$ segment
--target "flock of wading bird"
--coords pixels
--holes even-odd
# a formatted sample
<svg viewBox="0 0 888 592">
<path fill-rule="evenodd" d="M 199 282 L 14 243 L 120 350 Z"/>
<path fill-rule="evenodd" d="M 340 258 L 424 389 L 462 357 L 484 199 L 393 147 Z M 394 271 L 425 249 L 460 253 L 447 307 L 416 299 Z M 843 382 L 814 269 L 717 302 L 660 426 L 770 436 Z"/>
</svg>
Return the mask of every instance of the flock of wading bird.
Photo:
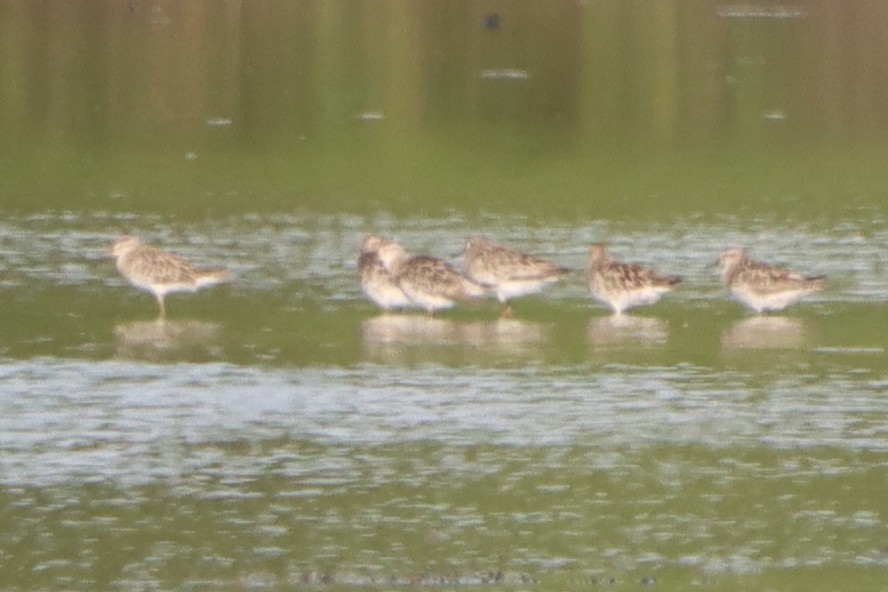
<svg viewBox="0 0 888 592">
<path fill-rule="evenodd" d="M 395 240 L 371 234 L 364 238 L 358 265 L 362 290 L 369 299 L 385 310 L 419 308 L 431 315 L 439 310 L 453 307 L 457 302 L 482 298 L 489 291 L 494 292 L 502 306 L 501 317 L 511 316 L 510 299 L 538 292 L 571 271 L 567 268 L 530 254 L 507 247 L 482 236 L 469 237 L 461 253 L 464 272 L 460 272 L 443 259 L 425 255 L 411 255 Z M 802 276 L 781 267 L 751 260 L 742 247 L 726 248 L 712 265 L 720 267 L 723 282 L 735 299 L 757 313 L 781 310 L 805 296 L 824 289 L 825 276 Z M 646 266 L 615 260 L 603 243 L 589 245 L 585 271 L 588 288 L 592 297 L 608 306 L 618 315 L 634 307 L 653 304 L 682 281 L 680 276 L 661 274 Z"/>
<path fill-rule="evenodd" d="M 481 236 L 468 238 L 461 253 L 464 272 L 460 272 L 444 259 L 423 255 L 412 255 L 395 240 L 372 234 L 363 239 L 358 264 L 362 292 L 373 302 L 386 311 L 419 308 L 432 315 L 461 301 L 477 300 L 494 291 L 502 306 L 501 317 L 511 316 L 511 299 L 537 292 L 569 273 L 569 269 L 547 260 L 505 246 Z M 152 293 L 158 301 L 160 318 L 166 315 L 164 300 L 168 293 L 197 290 L 229 279 L 228 270 L 200 268 L 176 254 L 142 242 L 135 236 L 120 236 L 112 246 L 111 253 L 122 276 L 134 286 Z M 809 294 L 822 290 L 826 284 L 824 276 L 802 276 L 784 268 L 748 259 L 744 248 L 724 249 L 713 265 L 720 267 L 723 282 L 735 299 L 757 313 L 781 310 Z M 589 247 L 585 271 L 588 288 L 592 297 L 610 307 L 615 315 L 634 307 L 653 304 L 682 281 L 679 276 L 660 274 L 648 267 L 614 260 L 604 244 L 596 243 Z"/>
</svg>

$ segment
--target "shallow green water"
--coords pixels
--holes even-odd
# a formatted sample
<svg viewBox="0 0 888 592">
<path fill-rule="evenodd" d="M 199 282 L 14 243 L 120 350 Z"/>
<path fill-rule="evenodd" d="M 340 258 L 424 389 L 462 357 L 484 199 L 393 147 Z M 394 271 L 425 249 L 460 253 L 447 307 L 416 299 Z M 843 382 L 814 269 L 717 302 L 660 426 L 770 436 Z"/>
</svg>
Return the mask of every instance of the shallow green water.
<svg viewBox="0 0 888 592">
<path fill-rule="evenodd" d="M 774 232 L 769 222 L 685 228 L 617 223 L 541 228 L 507 217 L 363 220 L 360 216 L 252 216 L 178 225 L 159 239 L 187 255 L 233 269 L 233 283 L 197 294 L 170 297 L 168 321 L 158 323 L 152 298 L 125 285 L 103 252 L 119 214 L 14 217 L 3 228 L 6 262 L 2 379 L 3 521 L 15 535 L 1 544 L 12 587 L 210 588 L 327 586 L 348 589 L 422 586 L 575 589 L 653 584 L 665 589 L 749 586 L 793 587 L 814 581 L 852 582 L 860 589 L 880 589 L 885 562 L 884 537 L 886 339 L 879 249 L 859 239 L 879 225 L 862 220 L 826 234 L 819 228 Z M 483 227 L 506 240 L 520 236 L 530 249 L 579 269 L 587 241 L 607 235 L 617 251 L 642 251 L 650 263 L 686 273 L 682 289 L 628 320 L 616 321 L 590 301 L 578 273 L 543 295 L 515 302 L 516 318 L 501 322 L 493 300 L 433 318 L 413 314 L 383 315 L 364 302 L 355 280 L 355 255 L 362 231 L 370 226 L 437 253 L 454 251 L 455 238 Z M 830 274 L 835 288 L 784 314 L 758 319 L 728 300 L 706 264 L 725 238 L 755 237 L 763 251 L 784 255 L 793 266 Z M 164 226 L 163 218 L 125 219 L 142 235 Z"/>
<path fill-rule="evenodd" d="M 852 9 L 837 1 L 801 6 L 615 2 L 496 5 L 479 2 L 391 2 L 69 4 L 50 2 L 0 2 L 0 300 L 0 589 L 299 589 L 720 590 L 885 589 L 888 438 L 888 369 L 884 109 L 881 69 L 883 8 Z M 578 270 L 542 295 L 514 302 L 515 318 L 500 322 L 494 300 L 437 316 L 379 314 L 360 294 L 355 267 L 361 236 L 368 231 L 395 236 L 412 250 L 448 257 L 468 235 L 483 233 Z M 120 232 L 137 234 L 204 264 L 228 267 L 234 281 L 199 293 L 170 296 L 168 321 L 158 323 L 153 298 L 126 285 L 104 253 Z M 708 265 L 726 245 L 747 245 L 754 256 L 829 277 L 829 289 L 780 315 L 756 319 L 728 299 Z M 685 277 L 679 290 L 626 320 L 616 321 L 588 298 L 581 272 L 588 242 L 607 241 L 616 255 Z"/>
</svg>

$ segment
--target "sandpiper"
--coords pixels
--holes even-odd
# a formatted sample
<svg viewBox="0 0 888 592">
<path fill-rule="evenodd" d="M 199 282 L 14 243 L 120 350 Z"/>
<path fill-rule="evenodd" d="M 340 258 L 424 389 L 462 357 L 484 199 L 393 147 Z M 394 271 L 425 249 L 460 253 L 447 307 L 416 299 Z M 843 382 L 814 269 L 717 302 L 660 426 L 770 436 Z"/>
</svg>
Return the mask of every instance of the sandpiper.
<svg viewBox="0 0 888 592">
<path fill-rule="evenodd" d="M 745 248 L 733 247 L 724 250 L 712 265 L 721 267 L 722 282 L 730 291 L 734 299 L 757 313 L 779 311 L 796 302 L 805 296 L 821 290 L 825 287 L 825 276 L 803 276 L 793 273 L 782 267 L 751 260 L 747 256 Z"/>
<path fill-rule="evenodd" d="M 384 266 L 393 276 L 398 285 L 411 302 L 433 316 L 437 310 L 452 308 L 457 301 L 471 300 L 482 297 L 485 293 L 485 288 L 464 276 L 443 260 L 425 255 L 411 256 L 401 245 L 394 241 L 387 241 L 379 247 L 377 253 Z"/>
<path fill-rule="evenodd" d="M 589 246 L 586 268 L 586 272 L 589 291 L 594 298 L 611 307 L 615 314 L 621 314 L 628 309 L 635 306 L 652 304 L 658 301 L 662 295 L 672 290 L 675 285 L 681 281 L 680 276 L 662 276 L 649 268 L 635 264 L 619 262 L 613 259 L 604 244 L 596 243 Z"/>
<path fill-rule="evenodd" d="M 193 292 L 203 287 L 213 285 L 228 279 L 230 273 L 224 269 L 207 269 L 199 268 L 177 255 L 143 243 L 136 236 L 121 236 L 113 244 L 111 254 L 116 260 L 116 266 L 120 273 L 134 286 L 150 292 L 156 297 L 160 308 L 160 317 L 165 317 L 164 297 L 169 293 L 184 291 Z"/>
<path fill-rule="evenodd" d="M 502 306 L 501 317 L 510 317 L 512 312 L 509 299 L 539 292 L 547 285 L 556 281 L 570 270 L 553 263 L 519 251 L 508 248 L 484 237 L 476 236 L 468 239 L 463 250 L 464 266 L 468 277 L 477 283 L 494 290 Z"/>
<path fill-rule="evenodd" d="M 391 240 L 373 234 L 364 237 L 358 262 L 358 269 L 363 293 L 373 302 L 385 311 L 408 308 L 413 305 L 398 285 L 393 276 L 385 267 L 379 257 L 378 252 L 379 248 Z"/>
</svg>

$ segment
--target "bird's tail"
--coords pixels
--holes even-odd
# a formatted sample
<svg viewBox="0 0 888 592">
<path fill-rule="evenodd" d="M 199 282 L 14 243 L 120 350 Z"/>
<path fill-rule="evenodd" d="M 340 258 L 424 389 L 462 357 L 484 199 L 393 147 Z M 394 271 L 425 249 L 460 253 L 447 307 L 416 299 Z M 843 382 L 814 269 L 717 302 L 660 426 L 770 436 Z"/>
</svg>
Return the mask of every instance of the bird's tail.
<svg viewBox="0 0 888 592">
<path fill-rule="evenodd" d="M 200 271 L 196 279 L 196 283 L 199 287 L 211 285 L 223 282 L 229 280 L 231 276 L 230 272 L 226 269 L 206 269 Z"/>
<path fill-rule="evenodd" d="M 817 275 L 815 276 L 806 276 L 805 279 L 808 284 L 812 289 L 817 290 L 821 290 L 825 288 L 827 284 L 827 279 L 825 275 Z"/>
<path fill-rule="evenodd" d="M 487 295 L 488 288 L 485 286 L 468 278 L 463 278 L 461 294 L 462 299 L 467 300 L 473 300 L 482 298 Z"/>
</svg>

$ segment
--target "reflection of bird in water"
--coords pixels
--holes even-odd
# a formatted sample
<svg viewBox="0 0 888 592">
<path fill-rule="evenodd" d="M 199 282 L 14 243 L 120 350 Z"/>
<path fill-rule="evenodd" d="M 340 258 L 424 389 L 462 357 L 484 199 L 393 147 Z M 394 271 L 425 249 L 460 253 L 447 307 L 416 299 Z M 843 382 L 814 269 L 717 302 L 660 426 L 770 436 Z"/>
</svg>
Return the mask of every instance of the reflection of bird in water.
<svg viewBox="0 0 888 592">
<path fill-rule="evenodd" d="M 363 320 L 361 327 L 362 347 L 366 355 L 373 359 L 382 359 L 389 362 L 400 361 L 417 356 L 428 355 L 439 361 L 442 353 L 468 356 L 472 360 L 477 360 L 478 356 L 514 355 L 537 352 L 545 345 L 548 334 L 547 327 L 536 323 L 528 323 L 511 319 L 464 323 L 451 320 L 418 315 L 381 315 Z"/>
<path fill-rule="evenodd" d="M 362 340 L 366 344 L 422 344 L 443 345 L 453 340 L 457 334 L 457 324 L 450 320 L 434 318 L 413 314 L 404 315 L 381 315 L 364 320 L 361 327 Z"/>
<path fill-rule="evenodd" d="M 777 266 L 751 260 L 747 256 L 744 248 L 728 248 L 723 251 L 713 265 L 721 268 L 722 281 L 730 291 L 734 299 L 757 313 L 782 310 L 805 296 L 821 290 L 825 287 L 825 276 L 802 276 Z"/>
<path fill-rule="evenodd" d="M 654 318 L 619 315 L 613 315 L 605 317 L 598 317 L 590 319 L 587 325 L 587 339 L 590 345 L 616 345 L 630 343 L 646 343 L 653 344 L 666 342 L 668 338 L 668 325 L 665 321 Z"/>
<path fill-rule="evenodd" d="M 172 321 L 161 318 L 153 321 L 140 321 L 117 325 L 114 330 L 117 352 L 120 357 L 132 359 L 183 359 L 217 357 L 217 349 L 222 327 L 220 324 L 193 320 Z"/>
<path fill-rule="evenodd" d="M 776 316 L 753 316 L 737 322 L 728 327 L 721 335 L 721 346 L 727 350 L 754 349 L 794 349 L 803 346 L 806 340 L 807 329 L 803 319 Z"/>
<path fill-rule="evenodd" d="M 495 291 L 502 306 L 501 316 L 506 317 L 511 315 L 510 299 L 539 292 L 547 285 L 553 283 L 570 270 L 528 254 L 505 247 L 484 237 L 476 236 L 468 239 L 463 250 L 464 264 L 467 276 L 474 281 Z"/>
<path fill-rule="evenodd" d="M 203 287 L 212 285 L 228 279 L 229 271 L 222 269 L 205 269 L 197 267 L 176 254 L 162 250 L 155 246 L 144 244 L 136 236 L 121 236 L 114 243 L 111 250 L 112 256 L 116 258 L 116 266 L 120 273 L 133 285 L 154 294 L 159 304 L 161 318 L 166 315 L 164 299 L 167 293 L 186 291 L 193 292 Z"/>
<path fill-rule="evenodd" d="M 547 327 L 536 323 L 530 323 L 513 319 L 502 319 L 469 323 L 462 325 L 460 333 L 460 340 L 467 345 L 482 348 L 492 348 L 496 351 L 511 352 L 534 349 L 542 345 L 548 336 Z"/>
<path fill-rule="evenodd" d="M 373 234 L 366 236 L 362 242 L 361 251 L 358 262 L 358 270 L 363 293 L 373 302 L 384 310 L 401 309 L 413 306 L 411 302 L 400 288 L 379 257 L 378 251 L 381 246 L 392 241 Z"/>
<path fill-rule="evenodd" d="M 614 313 L 620 314 L 632 307 L 652 304 L 658 301 L 662 295 L 672 290 L 682 279 L 677 276 L 665 276 L 657 274 L 652 269 L 635 264 L 619 262 L 613 259 L 604 244 L 597 243 L 590 245 L 587 258 L 586 271 L 588 287 L 591 294 L 595 299 L 611 307 Z"/>
<path fill-rule="evenodd" d="M 485 293 L 484 287 L 465 277 L 444 261 L 433 257 L 422 255 L 410 256 L 401 245 L 393 241 L 388 241 L 379 247 L 377 253 L 385 268 L 391 273 L 406 296 L 416 305 L 432 315 L 438 310 L 451 308 L 459 301 L 473 300 L 482 297 Z"/>
<path fill-rule="evenodd" d="M 365 319 L 361 325 L 361 348 L 368 359 L 387 363 L 406 362 L 424 354 L 416 352 L 431 348 L 433 359 L 439 359 L 442 348 L 452 345 L 458 330 L 457 324 L 451 320 L 415 314 L 394 315 L 385 314 Z"/>
</svg>

